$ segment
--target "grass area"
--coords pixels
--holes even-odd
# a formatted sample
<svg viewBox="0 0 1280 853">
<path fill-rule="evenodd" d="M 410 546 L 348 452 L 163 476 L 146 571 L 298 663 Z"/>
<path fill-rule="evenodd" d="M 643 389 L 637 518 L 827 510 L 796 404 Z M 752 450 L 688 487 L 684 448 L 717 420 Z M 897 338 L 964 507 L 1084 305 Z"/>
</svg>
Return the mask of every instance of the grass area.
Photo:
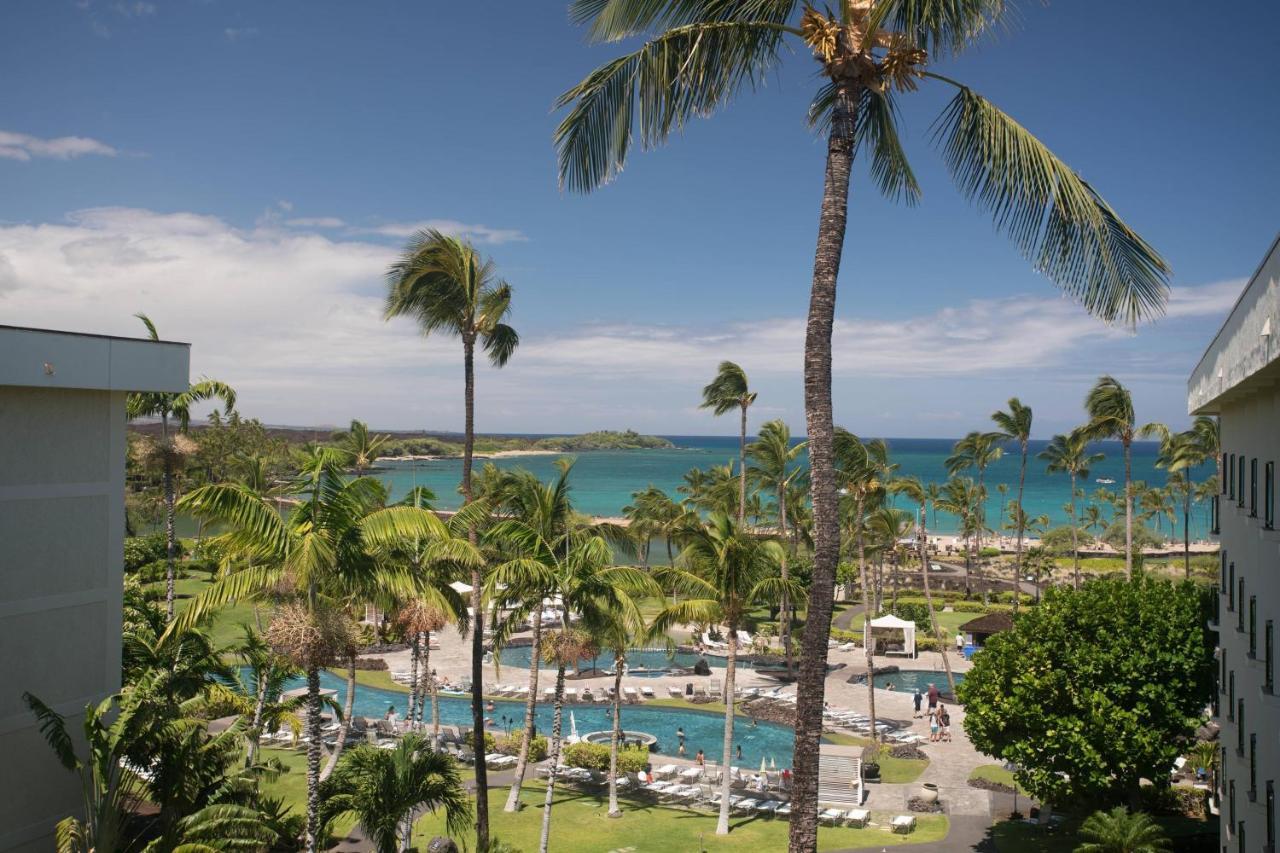
<svg viewBox="0 0 1280 853">
<path fill-rule="evenodd" d="M 984 764 L 976 767 L 972 770 L 968 778 L 972 780 L 983 780 L 1004 785 L 1012 789 L 1016 787 L 1020 794 L 1026 796 L 1027 792 L 1015 782 L 1013 773 L 998 764 Z"/>
<path fill-rule="evenodd" d="M 607 798 L 571 790 L 557 791 L 552 813 L 550 847 L 558 853 L 597 853 L 608 850 L 626 849 L 638 853 L 687 853 L 691 851 L 751 851 L 787 849 L 787 821 L 737 815 L 732 819 L 730 835 L 715 836 L 716 817 L 714 813 L 624 800 L 622 819 L 607 818 Z M 490 792 L 491 834 L 524 851 L 537 850 L 540 834 L 544 789 L 539 785 L 528 785 L 521 796 L 526 807 L 514 815 L 503 811 L 506 790 Z M 906 836 L 892 834 L 879 827 L 863 829 L 821 827 L 818 850 L 882 847 L 942 840 L 949 829 L 946 816 L 920 816 L 916 832 Z M 433 836 L 444 834 L 443 815 L 427 815 L 415 826 L 414 841 L 421 849 Z"/>
<path fill-rule="evenodd" d="M 849 734 L 830 732 L 822 735 L 822 742 L 836 745 L 855 746 L 859 746 L 864 747 L 870 745 L 871 741 L 867 738 Z"/>
<path fill-rule="evenodd" d="M 1083 817 L 1073 817 L 1050 829 L 1021 821 L 1002 821 L 990 829 L 997 853 L 1072 853 L 1084 841 L 1077 833 Z M 1218 834 L 1218 818 L 1203 820 L 1180 817 L 1157 817 L 1156 821 L 1173 842 L 1172 849 L 1181 853 L 1210 853 L 1217 850 Z"/>
<path fill-rule="evenodd" d="M 215 646 L 222 647 L 237 643 L 243 639 L 243 624 L 255 625 L 254 605 L 250 603 L 238 603 L 222 607 L 212 618 L 210 632 Z M 191 600 L 211 585 L 211 577 L 203 572 L 193 572 L 186 578 L 178 578 L 175 583 L 175 609 L 179 614 L 187 607 Z M 163 597 L 165 584 L 161 582 L 150 585 L 150 589 L 159 591 Z M 262 615 L 264 628 L 268 619 L 268 614 L 263 610 Z"/>
<path fill-rule="evenodd" d="M 883 752 L 877 760 L 880 766 L 881 778 L 882 783 L 909 783 L 915 781 L 929 764 L 928 759 L 917 759 L 897 758 Z"/>
</svg>

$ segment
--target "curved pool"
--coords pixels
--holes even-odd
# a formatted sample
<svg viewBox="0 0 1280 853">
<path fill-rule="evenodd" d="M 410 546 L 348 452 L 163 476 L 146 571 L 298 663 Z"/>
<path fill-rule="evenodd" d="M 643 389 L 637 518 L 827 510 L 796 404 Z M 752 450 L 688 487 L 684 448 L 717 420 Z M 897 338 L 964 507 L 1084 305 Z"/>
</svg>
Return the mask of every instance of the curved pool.
<svg viewBox="0 0 1280 853">
<path fill-rule="evenodd" d="M 927 692 L 929 685 L 933 684 L 942 692 L 948 692 L 948 683 L 945 671 L 921 670 L 900 670 L 893 673 L 877 673 L 875 680 L 875 687 L 887 689 L 892 683 L 894 690 L 913 693 L 917 690 L 923 693 Z M 961 673 L 954 673 L 953 677 L 957 685 L 963 682 L 965 676 Z M 865 682 L 865 676 L 860 676 L 859 681 Z"/>
<path fill-rule="evenodd" d="M 722 757 L 724 716 L 720 713 L 637 705 L 622 705 L 623 729 L 650 733 L 658 739 L 658 752 L 676 756 L 678 748 L 677 729 L 684 728 L 686 757 L 693 758 L 699 749 L 704 750 L 707 760 L 719 762 Z M 794 734 L 791 728 L 763 721 L 753 724 L 750 720 L 738 718 L 735 724 L 735 745 L 741 745 L 743 758 L 734 762 L 737 766 L 758 768 L 762 759 L 774 763 L 780 768 L 791 765 Z M 408 701 L 408 694 L 358 684 L 353 706 L 355 715 L 382 719 L 390 705 L 403 719 Z M 569 734 L 571 712 L 579 735 L 612 727 L 611 706 L 565 705 L 563 732 Z M 495 721 L 489 730 L 495 732 L 518 729 L 523 720 L 524 703 L 516 701 L 495 700 L 495 709 L 486 715 Z M 440 696 L 441 723 L 465 726 L 471 726 L 470 701 L 463 698 Z M 346 681 L 327 670 L 320 673 L 321 688 L 336 690 L 339 707 L 345 702 Z M 539 701 L 536 712 L 537 728 L 540 734 L 550 734 L 553 708 Z M 305 686 L 305 679 L 297 678 L 288 684 L 287 689 Z M 540 680 L 540 689 L 547 684 Z"/>
<path fill-rule="evenodd" d="M 629 670 L 641 670 L 634 673 L 638 677 L 645 677 L 644 671 L 660 676 L 662 671 L 672 667 L 692 669 L 702 656 L 694 652 L 672 651 L 661 649 L 634 649 L 629 651 L 626 659 Z M 532 645 L 504 647 L 499 654 L 500 666 L 527 670 L 531 660 Z M 612 653 L 602 653 L 593 659 L 584 659 L 579 668 L 584 672 L 593 670 L 598 672 L 613 671 L 614 659 Z M 724 668 L 726 658 L 708 655 L 704 658 L 712 668 Z M 744 657 L 739 657 L 737 664 L 739 668 L 750 668 L 750 661 Z"/>
</svg>

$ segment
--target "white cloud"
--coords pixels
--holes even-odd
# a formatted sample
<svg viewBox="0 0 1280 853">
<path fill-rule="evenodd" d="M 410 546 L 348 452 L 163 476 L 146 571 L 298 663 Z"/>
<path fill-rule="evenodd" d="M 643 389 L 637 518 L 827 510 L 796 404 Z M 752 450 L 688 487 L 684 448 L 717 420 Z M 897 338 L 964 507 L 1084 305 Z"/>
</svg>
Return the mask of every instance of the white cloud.
<svg viewBox="0 0 1280 853">
<path fill-rule="evenodd" d="M 135 0 L 135 2 L 115 2 L 111 7 L 117 14 L 123 17 L 144 17 L 156 14 L 157 8 L 155 4 L 141 0 Z"/>
<path fill-rule="evenodd" d="M 284 220 L 284 224 L 291 227 L 302 228 L 313 228 L 332 229 L 341 228 L 346 225 L 345 221 L 339 218 L 330 216 L 323 216 L 319 217 L 302 217 L 292 218 Z"/>
<path fill-rule="evenodd" d="M 225 37 L 230 41 L 237 41 L 256 37 L 261 33 L 257 27 L 250 27 L 230 28 L 223 29 Z"/>
<path fill-rule="evenodd" d="M 88 155 L 96 155 L 114 157 L 119 153 L 117 149 L 100 141 L 88 137 L 70 136 L 51 138 L 42 138 L 22 133 L 0 130 L 0 158 L 28 161 L 34 158 L 45 158 L 66 160 Z"/>
<path fill-rule="evenodd" d="M 76 211 L 60 223 L 0 224 L 0 315 L 6 323 L 138 336 L 134 311 L 148 312 L 165 338 L 192 342 L 192 374 L 216 376 L 236 386 L 244 413 L 275 423 L 326 424 L 359 416 L 380 427 L 456 429 L 461 425 L 458 342 L 442 337 L 422 338 L 409 320 L 383 321 L 383 274 L 396 249 L 379 242 L 283 228 L 274 221 L 244 229 L 203 214 L 104 207 Z M 1105 368 L 1128 380 L 1157 382 L 1165 407 L 1175 411 L 1185 371 L 1239 293 L 1240 281 L 1174 289 L 1167 324 L 1141 330 L 1138 338 L 1094 320 L 1069 301 L 1039 295 L 977 300 L 888 319 L 858 318 L 856 301 L 846 300 L 834 332 L 836 398 L 870 430 L 882 423 L 889 434 L 954 433 L 965 423 L 978 423 L 1013 390 L 1074 412 L 1090 378 Z M 724 357 L 741 362 L 761 390 L 760 416 L 785 416 L 798 428 L 804 321 L 799 316 L 724 325 L 689 317 L 685 325 L 623 324 L 561 329 L 521 327 L 522 344 L 513 362 L 500 372 L 481 368 L 478 416 L 482 429 L 548 431 L 630 426 L 651 431 L 715 432 L 723 426 L 695 408 L 699 389 Z"/>
<path fill-rule="evenodd" d="M 354 234 L 374 234 L 400 238 L 409 237 L 423 230 L 437 230 L 449 235 L 467 239 L 480 244 L 500 244 L 510 242 L 522 242 L 528 239 L 524 233 L 515 229 L 503 229 L 477 224 L 468 224 L 448 219 L 430 219 L 413 222 L 389 223 L 377 226 L 351 229 Z"/>
</svg>

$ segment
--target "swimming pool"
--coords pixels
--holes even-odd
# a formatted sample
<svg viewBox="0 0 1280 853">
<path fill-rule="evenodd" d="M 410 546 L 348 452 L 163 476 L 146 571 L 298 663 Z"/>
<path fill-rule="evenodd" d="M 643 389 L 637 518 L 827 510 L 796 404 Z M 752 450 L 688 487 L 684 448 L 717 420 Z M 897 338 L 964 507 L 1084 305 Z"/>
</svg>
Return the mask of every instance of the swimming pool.
<svg viewBox="0 0 1280 853">
<path fill-rule="evenodd" d="M 622 721 L 624 729 L 648 732 L 658 738 L 658 752 L 670 755 L 677 754 L 677 728 L 683 728 L 686 738 L 686 756 L 691 758 L 702 748 L 708 760 L 719 762 L 722 757 L 724 716 L 719 713 L 645 706 L 641 704 L 622 706 Z M 752 723 L 739 717 L 735 725 L 735 745 L 742 745 L 743 759 L 734 762 L 736 766 L 758 768 L 762 759 L 774 761 L 780 769 L 791 764 L 794 734 L 791 728 L 767 722 Z M 353 708 L 356 716 L 383 717 L 389 706 L 395 707 L 400 716 L 404 717 L 408 698 L 407 694 L 361 685 L 357 687 Z M 579 734 L 611 728 L 610 707 L 575 705 L 565 706 L 563 729 L 565 736 L 569 734 L 571 712 Z M 520 702 L 495 700 L 495 711 L 488 714 L 496 723 L 490 730 L 495 732 L 519 728 L 523 720 L 524 704 Z M 441 723 L 471 726 L 471 707 L 468 699 L 440 696 Z M 327 671 L 320 673 L 321 688 L 336 690 L 339 707 L 345 700 L 346 680 Z M 538 733 L 549 735 L 552 723 L 553 707 L 539 701 L 536 713 Z M 305 686 L 305 679 L 292 680 L 287 689 Z M 542 680 L 539 689 L 550 684 Z"/>
<path fill-rule="evenodd" d="M 921 670 L 900 670 L 894 673 L 877 674 L 875 680 L 876 687 L 887 689 L 891 683 L 895 690 L 911 693 L 918 689 L 922 692 L 927 692 L 929 685 L 933 683 L 941 692 L 948 692 L 949 687 L 945 671 Z M 963 682 L 965 676 L 960 673 L 954 673 L 954 679 L 957 685 Z M 860 680 L 865 682 L 865 675 Z"/>
<path fill-rule="evenodd" d="M 702 656 L 692 652 L 669 652 L 666 648 L 656 649 L 637 649 L 629 651 L 626 658 L 629 673 L 634 670 L 642 670 L 633 673 L 637 677 L 645 677 L 648 671 L 655 677 L 664 673 L 658 672 L 673 667 L 692 668 Z M 500 651 L 499 660 L 502 667 L 527 670 L 530 664 L 532 645 L 506 647 Z M 599 672 L 611 671 L 614 664 L 613 653 L 601 653 L 593 659 L 581 661 L 580 669 L 584 671 L 595 670 Z M 706 656 L 705 660 L 712 668 L 722 668 L 726 665 L 724 657 Z M 750 662 L 740 656 L 737 665 L 742 668 L 750 668 Z"/>
</svg>

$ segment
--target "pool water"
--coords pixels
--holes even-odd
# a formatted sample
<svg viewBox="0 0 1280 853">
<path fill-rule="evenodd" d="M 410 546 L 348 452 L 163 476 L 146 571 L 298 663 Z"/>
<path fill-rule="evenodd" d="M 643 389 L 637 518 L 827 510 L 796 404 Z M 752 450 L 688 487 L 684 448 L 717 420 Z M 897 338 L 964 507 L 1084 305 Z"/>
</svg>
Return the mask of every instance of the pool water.
<svg viewBox="0 0 1280 853">
<path fill-rule="evenodd" d="M 663 673 L 657 672 L 672 667 L 692 668 L 702 656 L 692 652 L 670 652 L 665 649 L 636 649 L 628 652 L 626 659 L 629 672 L 636 670 L 651 670 L 655 677 Z M 499 660 L 502 667 L 529 670 L 532 646 L 509 646 L 500 651 Z M 595 670 L 601 672 L 613 670 L 614 660 L 612 653 L 602 653 L 593 659 L 582 661 L 579 668 L 583 671 Z M 706 656 L 707 663 L 713 668 L 723 668 L 726 660 L 722 657 Z M 738 667 L 749 667 L 749 661 L 739 657 Z M 635 677 L 645 677 L 645 672 L 634 672 Z"/>
<path fill-rule="evenodd" d="M 875 679 L 876 688 L 888 688 L 891 683 L 895 690 L 913 693 L 917 690 L 925 694 L 930 684 L 935 685 L 940 691 L 947 692 L 949 687 L 945 671 L 919 670 L 901 670 L 895 673 L 885 674 L 878 674 Z M 965 680 L 963 674 L 954 672 L 953 676 L 957 686 Z"/>
<path fill-rule="evenodd" d="M 647 732 L 658 738 L 658 752 L 669 755 L 677 755 L 677 728 L 684 728 L 687 758 L 691 758 L 702 748 L 708 761 L 722 761 L 724 714 L 638 705 L 622 705 L 623 729 Z M 742 747 L 743 758 L 732 763 L 743 768 L 759 768 L 762 759 L 774 761 L 779 769 L 791 764 L 794 734 L 791 728 L 762 721 L 753 726 L 750 721 L 739 718 L 735 724 L 734 742 Z M 360 685 L 357 689 L 353 707 L 355 716 L 382 718 L 391 705 L 403 719 L 408 701 L 408 694 Z M 579 735 L 612 727 L 610 706 L 580 705 L 565 705 L 563 733 L 569 735 L 571 711 Z M 496 733 L 521 727 L 525 708 L 523 702 L 495 700 L 495 711 L 486 714 L 495 721 L 490 730 Z M 469 699 L 441 696 L 439 700 L 441 723 L 465 726 L 471 726 L 471 709 Z M 336 690 L 339 707 L 344 706 L 346 687 L 345 679 L 323 670 L 320 675 L 321 688 Z M 536 723 L 539 734 L 550 735 L 554 708 L 540 701 L 537 706 Z M 305 679 L 299 678 L 288 684 L 286 689 L 305 686 Z M 539 689 L 551 685 L 548 680 L 540 680 Z M 430 720 L 430 706 L 428 701 L 426 714 Z"/>
</svg>

